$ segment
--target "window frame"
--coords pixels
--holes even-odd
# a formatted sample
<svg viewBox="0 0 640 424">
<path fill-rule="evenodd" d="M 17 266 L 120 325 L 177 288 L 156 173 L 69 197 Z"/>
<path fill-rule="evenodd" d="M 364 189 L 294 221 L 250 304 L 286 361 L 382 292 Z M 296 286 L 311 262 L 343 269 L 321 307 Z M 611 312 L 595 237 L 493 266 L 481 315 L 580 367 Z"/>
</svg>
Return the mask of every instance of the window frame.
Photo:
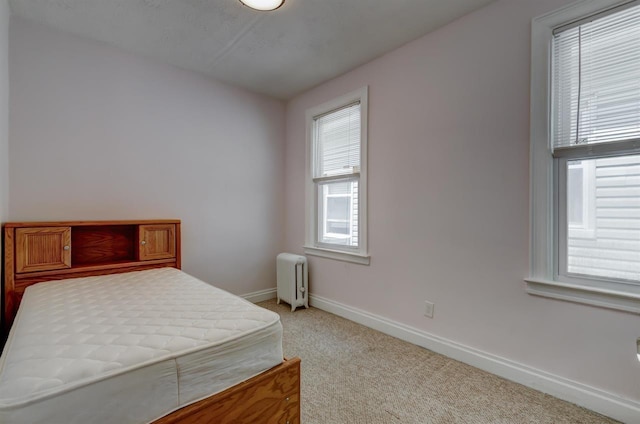
<svg viewBox="0 0 640 424">
<path fill-rule="evenodd" d="M 527 292 L 536 295 L 640 314 L 640 286 L 619 281 L 590 278 L 570 278 L 560 275 L 558 262 L 565 247 L 559 246 L 556 234 L 561 234 L 560 229 L 563 222 L 558 216 L 563 212 L 566 226 L 566 206 L 562 207 L 561 196 L 566 196 L 566 190 L 556 189 L 558 179 L 563 177 L 566 185 L 566 158 L 553 158 L 551 124 L 552 114 L 551 75 L 553 30 L 616 7 L 634 2 L 629 0 L 594 0 L 587 2 L 574 3 L 532 20 L 530 108 L 531 117 L 530 138 L 530 200 L 531 204 L 530 227 L 530 265 L 529 276 L 525 279 Z M 594 158 L 603 155 L 609 147 L 594 145 L 591 153 Z M 637 142 L 631 147 L 640 148 Z"/>
<path fill-rule="evenodd" d="M 306 157 L 305 220 L 305 241 L 304 250 L 306 254 L 360 264 L 369 265 L 370 257 L 368 252 L 367 229 L 367 156 L 368 98 L 368 85 L 307 110 L 305 118 L 306 122 Z M 358 186 L 358 247 L 344 246 L 337 244 L 325 243 L 319 240 L 319 231 L 323 224 L 320 220 L 323 214 L 320 210 L 319 194 L 320 187 L 323 181 L 314 181 L 313 172 L 315 165 L 314 159 L 315 149 L 315 130 L 314 122 L 316 118 L 356 102 L 360 102 L 360 168 L 356 172 L 342 176 L 345 181 L 357 178 Z M 336 178 L 336 182 L 341 180 Z"/>
</svg>

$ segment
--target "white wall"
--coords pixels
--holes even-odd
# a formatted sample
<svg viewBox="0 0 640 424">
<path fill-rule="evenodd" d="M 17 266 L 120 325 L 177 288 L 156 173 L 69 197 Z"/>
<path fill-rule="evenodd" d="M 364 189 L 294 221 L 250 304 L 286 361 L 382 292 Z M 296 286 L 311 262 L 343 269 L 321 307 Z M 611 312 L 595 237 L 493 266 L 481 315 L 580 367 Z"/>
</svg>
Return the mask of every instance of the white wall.
<svg viewBox="0 0 640 424">
<path fill-rule="evenodd" d="M 9 170 L 8 145 L 9 125 L 8 121 L 9 109 L 8 51 L 9 31 L 9 8 L 7 0 L 0 0 L 0 223 L 7 221 L 8 211 L 9 207 L 8 203 L 9 185 Z M 3 257 L 2 243 L 0 243 L 0 257 Z M 0 265 L 1 270 L 4 266 L 4 261 Z"/>
<path fill-rule="evenodd" d="M 237 294 L 272 288 L 275 284 L 275 257 L 280 250 L 283 231 L 283 179 L 284 103 L 219 83 L 200 75 L 129 54 L 101 43 L 62 33 L 13 17 L 10 32 L 11 110 L 10 133 L 10 221 L 175 218 L 183 219 L 183 270 Z"/>
<path fill-rule="evenodd" d="M 567 0 L 507 0 L 496 2 L 445 27 L 291 100 L 286 107 L 286 250 L 301 253 L 304 237 L 305 110 L 365 85 L 369 85 L 369 230 L 371 266 L 363 266 L 310 256 L 310 289 L 313 294 L 517 363 L 598 389 L 617 398 L 640 401 L 640 364 L 636 358 L 635 340 L 640 334 L 638 315 L 532 296 L 525 293 L 523 279 L 528 273 L 529 245 L 529 121 L 530 19 L 568 4 Z M 425 299 L 435 303 L 435 319 L 423 317 Z"/>
<path fill-rule="evenodd" d="M 9 8 L 7 0 L 0 0 L 0 222 L 6 221 L 8 213 L 9 176 L 8 161 L 8 147 L 9 125 L 8 121 L 9 111 L 9 94 L 8 65 L 9 21 Z M 3 253 L 0 246 L 0 254 Z"/>
</svg>

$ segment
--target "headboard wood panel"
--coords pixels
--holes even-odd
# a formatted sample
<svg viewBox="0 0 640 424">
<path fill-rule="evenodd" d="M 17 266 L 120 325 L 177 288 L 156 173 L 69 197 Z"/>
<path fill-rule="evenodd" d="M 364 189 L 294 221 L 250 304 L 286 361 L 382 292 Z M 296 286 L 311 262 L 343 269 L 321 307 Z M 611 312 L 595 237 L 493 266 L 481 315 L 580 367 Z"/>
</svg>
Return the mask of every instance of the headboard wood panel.
<svg viewBox="0 0 640 424">
<path fill-rule="evenodd" d="M 2 298 L 3 328 L 6 333 L 13 322 L 24 291 L 28 286 L 41 282 L 69 278 L 102 275 L 163 267 L 181 268 L 181 257 L 180 220 L 170 219 L 166 220 L 93 221 L 43 222 L 17 222 L 4 224 L 4 268 Z M 161 243 L 155 241 L 147 243 L 144 238 L 150 225 L 153 229 L 153 237 L 162 239 Z M 65 229 L 71 232 L 70 243 L 68 237 L 50 237 L 50 235 Z M 19 262 L 21 267 L 17 268 Z"/>
</svg>

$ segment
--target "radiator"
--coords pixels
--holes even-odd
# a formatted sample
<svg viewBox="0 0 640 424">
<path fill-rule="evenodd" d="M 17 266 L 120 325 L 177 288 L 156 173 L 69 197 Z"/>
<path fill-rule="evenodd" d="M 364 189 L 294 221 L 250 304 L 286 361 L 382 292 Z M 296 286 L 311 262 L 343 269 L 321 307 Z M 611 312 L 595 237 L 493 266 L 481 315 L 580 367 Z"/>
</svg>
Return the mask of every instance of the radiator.
<svg viewBox="0 0 640 424">
<path fill-rule="evenodd" d="M 294 311 L 296 307 L 303 306 L 308 309 L 308 270 L 306 257 L 287 253 L 282 253 L 277 256 L 277 303 L 279 304 L 281 300 L 291 305 L 291 310 Z"/>
</svg>

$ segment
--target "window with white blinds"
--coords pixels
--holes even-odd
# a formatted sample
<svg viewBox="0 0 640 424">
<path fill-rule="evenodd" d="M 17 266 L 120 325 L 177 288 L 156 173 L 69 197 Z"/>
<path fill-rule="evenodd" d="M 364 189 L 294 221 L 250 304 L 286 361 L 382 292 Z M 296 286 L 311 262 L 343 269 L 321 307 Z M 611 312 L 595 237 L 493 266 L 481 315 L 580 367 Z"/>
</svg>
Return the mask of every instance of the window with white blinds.
<svg viewBox="0 0 640 424">
<path fill-rule="evenodd" d="M 553 40 L 553 114 L 554 120 L 553 143 L 555 155 L 562 155 L 562 149 L 605 143 L 640 140 L 640 6 L 635 2 L 619 10 L 614 10 L 575 26 L 556 29 Z"/>
<path fill-rule="evenodd" d="M 531 276 L 526 279 L 528 292 L 534 294 L 640 313 L 640 0 L 592 0 L 573 4 L 532 20 L 531 160 L 532 192 L 532 257 Z"/>
<path fill-rule="evenodd" d="M 315 117 L 313 121 L 314 169 L 313 181 L 317 185 L 317 210 L 318 224 L 317 245 L 345 247 L 357 249 L 359 243 L 358 186 L 360 170 L 361 114 L 361 103 L 358 101 Z"/>
<path fill-rule="evenodd" d="M 335 100 L 307 111 L 308 138 L 307 195 L 307 231 L 305 252 L 311 254 L 360 263 L 368 263 L 366 244 L 366 126 L 367 92 L 366 87 Z"/>
<path fill-rule="evenodd" d="M 559 169 L 557 183 L 559 219 L 558 242 L 559 249 L 558 272 L 561 278 L 597 277 L 623 280 L 632 283 L 640 283 L 640 173 L 637 169 L 640 157 L 631 154 L 635 143 L 640 140 L 640 5 L 629 4 L 555 32 L 553 40 L 553 55 L 554 153 Z M 592 150 L 595 144 L 605 144 L 599 153 Z M 586 217 L 594 217 L 590 225 Z"/>
</svg>

